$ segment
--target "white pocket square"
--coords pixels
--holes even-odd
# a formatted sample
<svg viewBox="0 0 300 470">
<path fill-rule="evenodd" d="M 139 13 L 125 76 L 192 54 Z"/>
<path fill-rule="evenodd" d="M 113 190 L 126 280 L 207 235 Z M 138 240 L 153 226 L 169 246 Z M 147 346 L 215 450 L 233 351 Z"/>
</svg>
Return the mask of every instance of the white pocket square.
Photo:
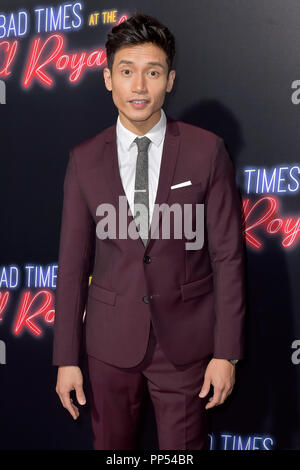
<svg viewBox="0 0 300 470">
<path fill-rule="evenodd" d="M 188 181 L 187 181 L 173 185 L 172 187 L 171 185 L 171 189 L 174 189 L 179 188 L 185 186 L 191 185 L 192 184 L 190 180 Z"/>
</svg>

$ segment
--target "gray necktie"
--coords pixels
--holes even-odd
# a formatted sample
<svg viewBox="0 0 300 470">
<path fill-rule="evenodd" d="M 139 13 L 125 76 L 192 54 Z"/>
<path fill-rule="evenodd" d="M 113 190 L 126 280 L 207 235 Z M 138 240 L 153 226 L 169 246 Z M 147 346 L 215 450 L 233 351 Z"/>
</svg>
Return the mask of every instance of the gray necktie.
<svg viewBox="0 0 300 470">
<path fill-rule="evenodd" d="M 141 138 L 137 137 L 134 141 L 137 145 L 138 149 L 138 153 L 136 167 L 135 182 L 134 205 L 134 217 L 135 219 L 139 208 L 135 204 L 143 204 L 145 210 L 141 211 L 139 215 L 140 224 L 137 224 L 137 227 L 144 245 L 146 245 L 148 237 L 149 227 L 149 196 L 148 173 L 148 148 L 151 141 L 148 137 L 143 137 Z"/>
</svg>

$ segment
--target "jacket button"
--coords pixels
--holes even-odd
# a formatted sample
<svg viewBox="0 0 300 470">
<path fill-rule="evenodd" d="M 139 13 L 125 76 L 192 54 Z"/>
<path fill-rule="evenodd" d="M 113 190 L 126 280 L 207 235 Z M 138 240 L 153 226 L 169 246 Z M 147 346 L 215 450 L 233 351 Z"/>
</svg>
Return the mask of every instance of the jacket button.
<svg viewBox="0 0 300 470">
<path fill-rule="evenodd" d="M 142 299 L 144 303 L 147 303 L 148 305 L 149 301 L 148 296 L 144 295 L 146 296 L 143 296 L 143 299 Z"/>
<path fill-rule="evenodd" d="M 151 262 L 151 257 L 147 255 L 145 255 L 144 257 L 144 261 L 147 265 L 148 264 Z"/>
</svg>

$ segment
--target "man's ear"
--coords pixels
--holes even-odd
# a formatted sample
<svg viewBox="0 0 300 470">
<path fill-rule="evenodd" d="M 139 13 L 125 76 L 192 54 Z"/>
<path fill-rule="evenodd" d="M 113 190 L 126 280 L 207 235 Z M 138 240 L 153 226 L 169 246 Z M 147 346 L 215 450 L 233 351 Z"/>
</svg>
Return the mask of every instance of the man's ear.
<svg viewBox="0 0 300 470">
<path fill-rule="evenodd" d="M 107 89 L 107 90 L 112 91 L 111 75 L 110 71 L 108 67 L 105 67 L 103 70 L 103 74 L 105 85 Z"/>
<path fill-rule="evenodd" d="M 168 79 L 167 83 L 166 92 L 171 92 L 171 91 L 173 87 L 174 82 L 176 74 L 176 72 L 175 70 L 171 70 L 169 73 Z"/>
</svg>

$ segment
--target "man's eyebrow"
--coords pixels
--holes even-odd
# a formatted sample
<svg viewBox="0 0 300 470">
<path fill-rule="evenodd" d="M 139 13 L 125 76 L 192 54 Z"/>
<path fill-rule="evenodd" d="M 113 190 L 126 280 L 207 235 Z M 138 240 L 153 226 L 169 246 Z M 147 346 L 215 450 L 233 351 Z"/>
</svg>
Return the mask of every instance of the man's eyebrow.
<svg viewBox="0 0 300 470">
<path fill-rule="evenodd" d="M 156 61 L 151 61 L 147 62 L 147 65 L 159 66 L 160 67 L 163 69 L 164 69 L 164 67 L 160 62 Z M 121 59 L 117 66 L 119 66 L 123 64 L 127 64 L 129 65 L 134 63 L 133 61 L 127 60 L 122 59 L 122 61 Z"/>
</svg>

